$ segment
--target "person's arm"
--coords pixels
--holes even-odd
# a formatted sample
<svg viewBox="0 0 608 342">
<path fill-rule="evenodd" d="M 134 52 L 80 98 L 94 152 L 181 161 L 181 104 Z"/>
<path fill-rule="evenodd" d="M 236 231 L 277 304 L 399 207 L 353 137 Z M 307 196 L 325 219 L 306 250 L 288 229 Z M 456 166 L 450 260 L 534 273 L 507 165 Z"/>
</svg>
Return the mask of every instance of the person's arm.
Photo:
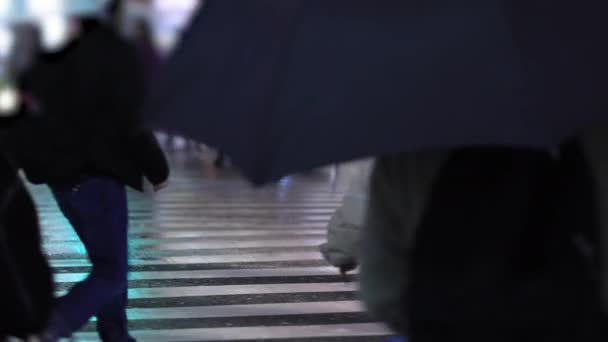
<svg viewBox="0 0 608 342">
<path fill-rule="evenodd" d="M 139 56 L 133 47 L 125 41 L 117 40 L 108 56 L 112 63 L 108 64 L 112 69 L 108 82 L 111 97 L 108 110 L 110 116 L 102 119 L 107 120 L 112 120 L 112 125 L 120 128 L 124 135 L 132 159 L 144 175 L 152 183 L 157 191 L 166 186 L 169 174 L 169 164 L 153 133 L 143 128 L 142 116 L 145 88 L 142 66 Z"/>
<path fill-rule="evenodd" d="M 163 189 L 168 185 L 168 180 L 170 172 L 168 162 L 156 138 L 152 132 L 141 130 L 133 139 L 130 144 L 132 149 L 132 153 L 138 165 L 141 169 L 146 177 L 154 187 L 156 191 Z"/>
</svg>

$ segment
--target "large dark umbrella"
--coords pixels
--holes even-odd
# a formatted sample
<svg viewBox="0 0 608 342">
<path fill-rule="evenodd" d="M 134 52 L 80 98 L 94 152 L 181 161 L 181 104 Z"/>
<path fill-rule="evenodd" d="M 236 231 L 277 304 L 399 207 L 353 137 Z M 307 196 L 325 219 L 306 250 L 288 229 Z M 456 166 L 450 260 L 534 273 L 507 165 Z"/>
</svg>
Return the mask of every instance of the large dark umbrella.
<svg viewBox="0 0 608 342">
<path fill-rule="evenodd" d="M 194 22 L 168 66 L 165 79 L 148 107 L 152 124 L 157 127 L 179 132 L 223 149 L 253 182 L 262 183 L 295 171 L 353 158 L 425 148 L 465 145 L 552 145 L 606 114 L 607 109 L 607 53 L 604 42 L 607 33 L 606 2 L 585 0 L 575 3 L 564 0 L 471 0 L 463 1 L 441 0 L 409 1 L 395 0 L 210 0 Z"/>
</svg>

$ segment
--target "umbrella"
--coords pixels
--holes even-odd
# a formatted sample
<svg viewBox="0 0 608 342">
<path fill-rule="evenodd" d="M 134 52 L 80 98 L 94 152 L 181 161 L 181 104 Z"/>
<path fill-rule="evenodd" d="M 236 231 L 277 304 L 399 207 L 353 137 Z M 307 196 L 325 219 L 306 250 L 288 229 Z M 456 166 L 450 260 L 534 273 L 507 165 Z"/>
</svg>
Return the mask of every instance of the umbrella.
<svg viewBox="0 0 608 342">
<path fill-rule="evenodd" d="M 166 68 L 164 78 L 149 101 L 147 112 L 152 126 L 180 133 L 219 147 L 232 157 L 248 178 L 257 184 L 275 180 L 286 174 L 334 162 L 369 156 L 430 148 L 471 145 L 509 145 L 543 147 L 555 144 L 605 115 L 607 108 L 607 52 L 603 43 L 608 23 L 601 13 L 608 6 L 605 2 L 588 0 L 576 4 L 563 0 L 521 0 L 413 1 L 391 0 L 209 0 L 202 12 L 198 14 Z"/>
</svg>

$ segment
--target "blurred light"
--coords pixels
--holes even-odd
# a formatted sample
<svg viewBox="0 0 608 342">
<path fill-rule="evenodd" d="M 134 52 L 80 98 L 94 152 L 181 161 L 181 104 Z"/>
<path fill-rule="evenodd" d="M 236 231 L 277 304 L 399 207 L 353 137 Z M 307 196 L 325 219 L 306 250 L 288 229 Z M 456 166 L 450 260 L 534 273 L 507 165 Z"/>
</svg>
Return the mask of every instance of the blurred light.
<svg viewBox="0 0 608 342">
<path fill-rule="evenodd" d="M 55 16 L 64 13 L 65 7 L 65 0 L 27 0 L 26 5 L 28 13 L 35 17 Z"/>
<path fill-rule="evenodd" d="M 182 150 L 186 148 L 187 144 L 187 140 L 183 137 L 179 136 L 175 136 L 173 142 L 173 147 L 177 149 Z"/>
<path fill-rule="evenodd" d="M 165 29 L 175 30 L 179 31 L 189 24 L 188 23 L 193 13 L 194 13 L 201 1 L 193 0 L 156 0 L 153 5 L 154 16 L 160 26 L 164 26 Z"/>
<path fill-rule="evenodd" d="M 200 0 L 155 0 L 154 5 L 155 9 L 161 11 L 190 11 L 194 9 L 198 4 Z"/>
<path fill-rule="evenodd" d="M 52 15 L 41 19 L 39 23 L 40 31 L 40 40 L 42 48 L 47 52 L 57 51 L 66 46 L 69 40 L 69 23 L 68 18 L 58 15 Z"/>
<path fill-rule="evenodd" d="M 1 17 L 5 17 L 9 16 L 12 10 L 12 0 L 0 0 L 0 15 Z"/>
<path fill-rule="evenodd" d="M 0 0 L 0 22 L 4 23 L 35 22 L 48 16 L 61 15 L 72 16 L 91 15 L 102 14 L 104 7 L 108 2 L 108 0 Z"/>
<path fill-rule="evenodd" d="M 109 0 L 63 0 L 66 1 L 65 8 L 65 13 L 75 16 L 86 15 L 98 15 L 104 13 L 104 8 L 107 4 Z"/>
<path fill-rule="evenodd" d="M 196 10 L 204 1 L 198 0 L 155 0 L 151 3 L 153 8 L 150 18 L 154 28 L 155 42 L 164 54 L 171 52 L 179 40 L 181 33 L 184 29 L 188 25 L 193 14 Z"/>
<path fill-rule="evenodd" d="M 10 55 L 15 43 L 15 38 L 14 33 L 11 29 L 4 25 L 0 25 L 0 58 L 4 58 Z"/>
<path fill-rule="evenodd" d="M 18 95 L 16 89 L 12 87 L 6 87 L 0 88 L 0 116 L 12 116 L 16 112 L 18 105 Z"/>
</svg>

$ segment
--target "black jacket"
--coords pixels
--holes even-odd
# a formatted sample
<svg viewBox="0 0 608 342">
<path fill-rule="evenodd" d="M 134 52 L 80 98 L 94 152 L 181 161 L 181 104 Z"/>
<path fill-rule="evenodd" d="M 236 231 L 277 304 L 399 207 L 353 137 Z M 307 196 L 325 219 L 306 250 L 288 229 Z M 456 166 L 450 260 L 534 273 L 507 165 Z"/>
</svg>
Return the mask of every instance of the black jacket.
<svg viewBox="0 0 608 342">
<path fill-rule="evenodd" d="M 25 170 L 28 179 L 34 183 L 55 183 L 73 179 L 81 175 L 96 175 L 113 177 L 139 190 L 143 188 L 142 175 L 155 184 L 163 182 L 168 176 L 168 167 L 166 159 L 152 134 L 141 129 L 141 106 L 143 99 L 143 80 L 140 69 L 140 62 L 134 49 L 114 31 L 97 22 L 87 22 L 81 37 L 59 52 L 41 54 L 36 62 L 21 78 L 21 90 L 32 99 L 23 118 L 14 124 L 5 138 L 5 145 L 16 163 Z"/>
<path fill-rule="evenodd" d="M 0 156 L 0 309 L 0 341 L 8 335 L 23 337 L 34 334 L 40 333 L 45 326 L 52 306 L 53 290 L 51 272 L 41 248 L 41 239 L 35 207 L 27 191 L 18 177 L 16 171 L 7 161 L 4 156 Z"/>
<path fill-rule="evenodd" d="M 597 226 L 593 183 L 588 166 L 577 144 L 569 143 L 562 146 L 559 159 L 542 150 L 500 147 L 457 148 L 443 166 L 434 182 L 431 196 L 416 234 L 415 246 L 410 255 L 408 296 L 404 304 L 410 316 L 409 337 L 416 341 L 578 341 L 585 342 L 606 341 L 605 322 L 600 312 L 599 287 L 596 267 L 585 251 L 580 249 L 581 241 L 589 240 L 583 245 L 594 246 L 595 230 Z"/>
</svg>

